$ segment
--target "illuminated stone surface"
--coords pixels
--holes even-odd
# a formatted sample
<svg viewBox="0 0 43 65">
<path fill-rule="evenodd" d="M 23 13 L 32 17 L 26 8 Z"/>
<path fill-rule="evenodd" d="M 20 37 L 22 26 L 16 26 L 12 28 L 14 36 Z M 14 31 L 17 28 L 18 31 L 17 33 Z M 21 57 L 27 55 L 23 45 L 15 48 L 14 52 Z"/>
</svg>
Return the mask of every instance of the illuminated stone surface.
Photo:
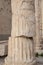
<svg viewBox="0 0 43 65">
<path fill-rule="evenodd" d="M 35 64 L 36 60 L 35 62 L 34 49 L 34 43 L 33 38 L 35 34 L 35 11 L 34 4 L 34 0 L 11 0 L 12 14 L 12 24 L 11 37 L 9 38 L 8 47 L 8 56 L 5 60 L 5 65 L 35 65 Z"/>
</svg>

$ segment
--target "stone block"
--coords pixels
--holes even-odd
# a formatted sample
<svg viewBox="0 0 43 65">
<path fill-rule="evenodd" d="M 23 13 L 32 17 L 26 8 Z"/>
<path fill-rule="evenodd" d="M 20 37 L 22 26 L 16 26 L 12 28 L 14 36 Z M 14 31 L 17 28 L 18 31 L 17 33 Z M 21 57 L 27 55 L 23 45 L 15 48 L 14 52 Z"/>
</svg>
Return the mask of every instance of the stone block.
<svg viewBox="0 0 43 65">
<path fill-rule="evenodd" d="M 28 61 L 30 62 L 34 57 L 34 47 L 33 46 L 34 42 L 33 44 L 33 39 L 31 39 L 24 37 L 25 38 L 21 37 L 15 37 L 17 38 L 13 37 L 11 37 L 9 38 L 8 47 L 8 56 L 10 59 L 11 57 L 13 61 L 18 61 L 19 59 L 20 63 L 22 61 L 26 62 L 25 61 L 29 62 Z"/>
<path fill-rule="evenodd" d="M 19 16 L 19 21 L 15 20 L 15 22 L 13 23 L 14 28 L 13 28 L 12 35 L 13 37 L 16 37 L 16 36 L 26 36 L 26 37 L 33 37 L 35 35 L 35 23 L 32 22 L 30 21 L 30 22 L 28 20 L 29 17 L 27 18 L 27 22 L 26 20 L 25 17 L 23 18 L 23 17 L 20 18 Z M 32 16 L 33 17 L 33 16 Z M 17 21 L 17 22 L 16 21 Z M 15 23 L 15 24 L 14 24 Z"/>
<path fill-rule="evenodd" d="M 7 55 L 8 50 L 8 46 L 7 41 L 0 41 L 0 56 L 3 56 Z"/>
<path fill-rule="evenodd" d="M 12 8 L 12 14 L 13 12 L 12 19 L 12 32 L 11 33 L 12 37 L 21 36 L 33 37 L 35 33 L 35 14 L 34 9 L 35 11 L 34 6 L 34 1 L 33 0 L 29 1 L 31 0 L 24 0 L 26 1 L 22 0 L 16 0 L 14 1 L 12 0 L 12 4 L 11 2 Z M 16 6 L 16 4 L 17 4 L 17 5 Z"/>
</svg>

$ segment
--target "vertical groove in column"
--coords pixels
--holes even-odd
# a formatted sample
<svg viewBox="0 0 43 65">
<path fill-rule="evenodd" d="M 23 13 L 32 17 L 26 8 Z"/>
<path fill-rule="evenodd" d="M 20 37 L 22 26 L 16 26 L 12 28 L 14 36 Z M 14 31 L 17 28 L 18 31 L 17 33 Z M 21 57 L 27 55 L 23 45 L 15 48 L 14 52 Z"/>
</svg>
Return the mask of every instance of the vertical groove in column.
<svg viewBox="0 0 43 65">
<path fill-rule="evenodd" d="M 16 37 L 15 42 L 15 61 L 18 61 L 18 39 Z"/>
<path fill-rule="evenodd" d="M 33 57 L 33 45 L 32 47 L 33 43 L 33 40 L 30 40 L 30 44 L 31 54 L 31 60 Z"/>
<path fill-rule="evenodd" d="M 20 54 L 20 60 L 21 62 L 23 58 L 22 57 L 22 48 L 23 50 L 22 45 L 22 39 L 21 37 L 21 41 L 19 37 L 19 42 L 20 50 L 19 48 Z"/>
<path fill-rule="evenodd" d="M 23 39 L 21 38 L 22 50 L 22 61 L 23 59 Z"/>
<path fill-rule="evenodd" d="M 34 53 L 33 48 L 32 44 L 33 44 L 32 40 L 31 40 L 28 38 L 27 38 L 18 37 L 12 40 L 13 41 L 12 43 L 13 43 L 12 48 L 12 53 L 13 51 L 12 58 L 14 57 L 14 61 L 19 61 L 17 60 L 21 61 L 25 61 L 23 62 L 27 61 L 31 61 L 29 60 L 33 59 L 33 53 L 34 55 L 33 51 Z M 13 40 L 16 40 L 14 41 Z M 13 48 L 14 48 L 14 49 L 13 50 Z"/>
<path fill-rule="evenodd" d="M 15 51 L 15 41 L 13 37 L 12 40 L 12 59 L 13 63 L 15 59 L 15 54 L 14 49 Z"/>
<path fill-rule="evenodd" d="M 26 61 L 26 39 L 23 39 L 23 61 Z"/>
<path fill-rule="evenodd" d="M 29 42 L 27 38 L 26 45 L 26 52 L 28 50 L 27 55 L 27 59 L 29 62 L 30 58 L 30 53 L 29 46 Z"/>
</svg>

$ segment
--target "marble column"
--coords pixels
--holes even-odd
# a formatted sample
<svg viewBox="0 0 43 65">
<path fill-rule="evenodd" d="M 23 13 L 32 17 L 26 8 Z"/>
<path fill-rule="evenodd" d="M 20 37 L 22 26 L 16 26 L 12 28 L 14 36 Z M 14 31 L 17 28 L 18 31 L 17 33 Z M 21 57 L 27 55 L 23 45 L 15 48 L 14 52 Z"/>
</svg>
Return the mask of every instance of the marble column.
<svg viewBox="0 0 43 65">
<path fill-rule="evenodd" d="M 8 44 L 8 56 L 5 60 L 5 65 L 35 65 L 36 61 L 35 62 L 34 48 L 34 42 L 33 38 L 35 34 L 35 14 L 34 1 L 36 0 L 11 0 L 12 14 L 12 24 L 11 37 L 9 37 Z"/>
</svg>

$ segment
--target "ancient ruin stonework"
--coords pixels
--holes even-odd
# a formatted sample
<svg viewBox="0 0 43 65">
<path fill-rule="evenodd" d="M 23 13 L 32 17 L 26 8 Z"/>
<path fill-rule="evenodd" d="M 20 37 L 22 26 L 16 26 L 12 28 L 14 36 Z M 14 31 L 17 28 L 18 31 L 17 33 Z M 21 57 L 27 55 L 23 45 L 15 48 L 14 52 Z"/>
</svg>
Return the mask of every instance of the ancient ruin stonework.
<svg viewBox="0 0 43 65">
<path fill-rule="evenodd" d="M 35 0 L 11 0 L 12 14 L 12 24 L 11 37 L 9 37 L 8 46 L 8 56 L 5 60 L 5 65 L 35 65 L 35 64 L 36 60 L 35 62 L 34 49 L 34 43 L 33 38 L 35 34 L 35 10 L 34 6 L 35 8 L 34 1 Z"/>
<path fill-rule="evenodd" d="M 36 39 L 35 37 L 36 43 L 36 51 L 38 52 L 39 51 L 40 41 L 40 31 L 39 33 L 40 29 L 40 13 L 39 9 L 40 11 L 39 4 L 39 0 L 35 0 L 35 12 L 36 24 Z"/>
<path fill-rule="evenodd" d="M 10 37 L 11 31 L 11 0 L 0 0 L 0 56 L 2 56 L 6 55 L 8 51 L 7 52 L 8 46 L 8 44 L 6 43 L 8 39 L 9 35 Z"/>
<path fill-rule="evenodd" d="M 43 22 L 42 24 L 43 20 L 43 14 L 42 16 L 43 10 L 43 1 L 41 0 L 35 0 L 35 12 L 36 24 L 36 36 L 35 41 L 36 39 L 35 44 L 36 52 L 40 53 L 40 52 L 43 48 L 43 44 L 42 46 L 43 42 L 43 37 L 42 39 L 43 33 L 42 35 L 43 29 Z"/>
<path fill-rule="evenodd" d="M 8 40 L 8 38 L 10 36 L 10 33 L 12 37 L 16 37 L 16 36 L 24 36 L 25 37 L 26 34 L 26 37 L 30 37 L 35 35 L 35 32 L 36 32 L 36 38 L 35 38 L 35 47 L 36 47 L 36 51 L 39 51 L 39 49 L 43 49 L 43 1 L 42 0 L 35 0 L 36 4 L 32 2 L 31 0 L 28 0 L 31 1 L 31 3 L 29 4 L 24 3 L 25 2 L 25 0 L 23 2 L 20 1 L 20 4 L 19 4 L 19 1 L 18 2 L 16 1 L 16 3 L 18 3 L 16 7 L 15 4 L 12 4 L 12 7 L 14 5 L 14 7 L 12 8 L 13 11 L 12 11 L 12 15 L 11 15 L 11 0 L 0 0 L 0 39 L 2 42 L 3 40 L 5 41 L 5 40 Z M 36 18 L 36 28 L 35 28 L 35 22 L 34 22 Z M 34 18 L 34 11 L 35 11 L 35 15 L 37 16 Z M 12 19 L 13 23 L 11 24 L 11 19 Z M 35 7 L 37 8 L 34 10 Z M 1 50 L 3 50 L 3 48 L 1 47 L 2 48 Z M 35 5 L 35 6 L 32 6 L 32 5 Z M 31 11 L 31 10 L 34 10 L 34 11 Z M 14 16 L 11 18 L 11 16 Z M 28 7 L 29 5 L 30 7 Z M 27 10 L 29 10 L 29 12 Z M 27 12 L 29 13 L 27 14 Z M 11 30 L 13 31 L 11 32 Z M 2 44 L 4 46 L 4 44 Z M 15 20 L 15 23 L 14 20 Z M 19 12 L 21 12 L 19 13 Z M 16 13 L 14 14 L 14 13 Z M 13 19 L 15 19 L 13 20 Z M 20 22 L 20 21 L 22 21 Z M 33 21 L 31 22 L 31 21 Z M 11 25 L 13 25 L 11 26 Z M 16 26 L 14 27 L 14 26 Z M 11 28 L 11 27 L 13 27 Z M 35 31 L 35 30 L 37 30 Z M 15 32 L 15 31 L 17 31 Z M 27 1 L 28 2 L 28 1 Z M 42 2 L 42 3 L 41 2 Z M 31 5 L 30 4 L 31 4 Z M 24 11 L 25 10 L 25 11 Z M 20 13 L 21 13 L 21 14 Z M 17 21 L 17 22 L 16 21 Z M 29 23 L 30 22 L 30 23 Z M 13 28 L 13 29 L 12 29 Z M 33 31 L 33 32 L 32 32 Z M 1 45 L 1 44 L 0 44 Z"/>
<path fill-rule="evenodd" d="M 9 35 L 11 32 L 11 0 L 0 0 L 0 35 Z M 10 25 L 10 26 L 9 27 L 9 25 Z"/>
<path fill-rule="evenodd" d="M 25 0 L 23 2 L 20 1 L 20 4 L 19 4 L 19 1 L 15 3 L 18 3 L 16 7 L 15 4 L 13 4 L 11 5 L 11 3 L 12 1 L 11 0 L 2 0 L 2 1 L 0 0 L 0 39 L 2 42 L 3 40 L 5 41 L 5 40 L 8 40 L 9 35 L 10 36 L 10 33 L 12 37 L 16 37 L 16 36 L 24 36 L 25 37 L 26 36 L 26 37 L 30 37 L 35 35 L 35 32 L 36 32 L 36 38 L 35 38 L 35 47 L 36 47 L 36 51 L 39 51 L 39 49 L 43 49 L 43 46 L 42 43 L 43 43 L 43 16 L 42 13 L 43 13 L 43 8 L 42 7 L 43 7 L 43 1 L 42 0 L 35 0 L 35 2 L 38 2 L 36 4 L 32 2 L 31 0 L 28 0 L 31 1 L 31 3 L 29 4 L 24 3 L 25 2 Z M 12 11 L 12 15 L 11 15 L 11 6 L 13 6 L 14 5 L 14 7 L 12 8 L 13 11 Z M 12 22 L 12 24 L 11 24 L 11 19 L 12 19 L 13 22 Z M 34 15 L 36 15 L 36 17 L 34 18 Z M 35 28 L 35 23 L 36 23 L 36 28 Z M 1 47 L 2 49 L 1 50 L 3 51 L 3 48 Z M 42 5 L 40 5 L 42 1 Z M 32 5 L 35 5 L 35 6 L 32 6 Z M 35 14 L 34 14 L 34 11 L 35 11 Z M 36 22 L 35 22 L 35 19 L 36 19 Z M 28 7 L 29 5 L 30 7 Z M 34 9 L 36 7 L 36 9 Z M 31 10 L 33 10 L 32 12 Z M 29 13 L 27 14 L 27 12 Z M 11 30 L 13 31 L 11 32 Z M 4 46 L 4 44 L 2 44 Z M 29 11 L 26 11 L 29 10 Z M 24 10 L 26 10 L 24 11 Z M 14 13 L 16 13 L 14 14 Z M 15 22 L 14 21 L 15 20 Z M 18 21 L 16 22 L 16 21 Z M 31 22 L 29 23 L 29 22 Z M 13 25 L 11 26 L 11 25 Z M 11 28 L 11 27 L 13 27 Z M 12 28 L 14 28 L 12 29 Z M 28 1 L 27 1 L 28 2 Z M 30 4 L 31 4 L 31 5 Z M 13 17 L 12 16 L 13 16 Z M 12 18 L 11 18 L 12 17 Z M 21 22 L 20 22 L 21 21 Z M 14 27 L 15 26 L 15 27 Z M 35 31 L 36 30 L 36 31 Z M 16 31 L 16 32 L 15 32 Z M 1 45 L 1 44 L 0 44 Z"/>
<path fill-rule="evenodd" d="M 21 1 L 10 1 L 12 2 L 11 7 L 12 5 L 12 14 L 13 12 L 12 17 L 12 22 L 13 20 L 12 25 L 12 31 L 11 35 L 12 37 L 21 36 L 33 37 L 35 33 L 35 19 L 34 15 L 35 17 L 34 11 L 35 13 L 35 7 L 34 9 L 35 5 L 34 7 L 34 2 L 31 0 L 28 1 L 28 0 L 25 1 L 25 0 Z M 13 2 L 14 2 L 14 3 L 13 4 Z M 16 4 L 17 4 L 17 5 L 16 6 Z M 30 6 L 30 7 L 29 8 L 29 6 Z M 14 28 L 14 26 L 15 26 L 15 27 Z"/>
</svg>

